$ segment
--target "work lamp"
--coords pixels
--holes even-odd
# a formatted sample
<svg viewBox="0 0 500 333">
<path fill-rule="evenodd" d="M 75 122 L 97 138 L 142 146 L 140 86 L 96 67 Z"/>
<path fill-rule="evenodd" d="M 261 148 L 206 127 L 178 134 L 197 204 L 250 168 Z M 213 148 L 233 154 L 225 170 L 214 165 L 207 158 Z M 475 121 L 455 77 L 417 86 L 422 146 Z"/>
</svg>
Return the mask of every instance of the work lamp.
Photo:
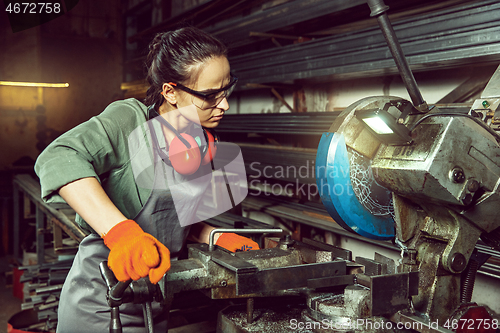
<svg viewBox="0 0 500 333">
<path fill-rule="evenodd" d="M 412 141 L 409 130 L 403 123 L 399 123 L 396 117 L 388 111 L 378 108 L 374 109 L 362 110 L 356 110 L 355 115 L 370 131 L 373 134 L 381 141 L 387 144 L 393 144 L 397 145 L 410 143 Z M 393 113 L 402 113 L 396 108 L 391 106 Z"/>
</svg>

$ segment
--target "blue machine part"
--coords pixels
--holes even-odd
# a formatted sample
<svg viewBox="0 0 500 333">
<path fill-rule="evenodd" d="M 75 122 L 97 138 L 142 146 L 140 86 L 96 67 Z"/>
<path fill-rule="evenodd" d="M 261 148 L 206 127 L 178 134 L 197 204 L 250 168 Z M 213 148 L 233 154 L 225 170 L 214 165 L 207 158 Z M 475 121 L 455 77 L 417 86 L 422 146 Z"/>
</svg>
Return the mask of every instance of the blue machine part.
<svg viewBox="0 0 500 333">
<path fill-rule="evenodd" d="M 393 217 L 389 215 L 381 216 L 375 216 L 366 208 L 362 205 L 354 192 L 351 181 L 349 159 L 347 148 L 345 142 L 344 135 L 340 133 L 328 133 L 323 134 L 317 149 L 316 164 L 316 181 L 323 204 L 334 220 L 345 229 L 356 233 L 367 238 L 379 240 L 388 240 L 393 238 L 395 234 Z"/>
</svg>

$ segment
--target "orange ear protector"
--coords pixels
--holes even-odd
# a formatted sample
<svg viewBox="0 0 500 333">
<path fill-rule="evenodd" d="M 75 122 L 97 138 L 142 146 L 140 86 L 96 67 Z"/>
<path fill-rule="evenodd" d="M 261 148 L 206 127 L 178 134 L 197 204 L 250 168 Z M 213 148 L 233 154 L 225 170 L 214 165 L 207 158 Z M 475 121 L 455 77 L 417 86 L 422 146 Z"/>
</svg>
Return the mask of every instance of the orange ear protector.
<svg viewBox="0 0 500 333">
<path fill-rule="evenodd" d="M 149 123 L 154 147 L 156 151 L 165 163 L 172 166 L 179 174 L 188 175 L 194 174 L 199 169 L 200 165 L 205 165 L 213 161 L 217 150 L 217 145 L 219 138 L 214 130 L 209 129 L 202 127 L 203 133 L 203 140 L 198 136 L 194 137 L 186 133 L 180 133 L 167 121 L 157 113 L 152 105 L 149 109 L 149 117 L 150 121 L 154 117 L 164 126 L 170 129 L 176 136 L 171 142 L 169 146 L 168 157 L 163 151 L 159 149 L 159 145 L 151 122 Z"/>
<path fill-rule="evenodd" d="M 203 128 L 203 133 L 204 133 L 207 145 L 204 147 L 206 147 L 206 151 L 205 155 L 202 160 L 202 165 L 205 165 L 213 161 L 217 151 L 217 145 L 219 141 L 219 138 L 215 131 L 213 130 Z"/>
</svg>

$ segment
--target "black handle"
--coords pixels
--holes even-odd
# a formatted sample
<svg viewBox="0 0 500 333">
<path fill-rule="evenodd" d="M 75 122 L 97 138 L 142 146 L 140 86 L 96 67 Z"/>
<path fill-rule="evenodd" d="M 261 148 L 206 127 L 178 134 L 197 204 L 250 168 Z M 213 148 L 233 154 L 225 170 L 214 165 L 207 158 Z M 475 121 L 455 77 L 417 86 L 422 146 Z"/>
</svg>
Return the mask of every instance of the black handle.
<svg viewBox="0 0 500 333">
<path fill-rule="evenodd" d="M 112 287 L 109 293 L 110 298 L 117 301 L 121 301 L 123 297 L 123 295 L 125 291 L 128 287 L 132 281 L 133 280 L 129 280 L 124 282 L 119 281 Z"/>
<path fill-rule="evenodd" d="M 404 83 L 414 106 L 418 111 L 423 112 L 429 111 L 428 105 L 423 98 L 408 64 L 394 30 L 386 12 L 390 8 L 384 4 L 384 0 L 366 0 L 371 10 L 371 16 L 376 17 L 378 22 L 398 69 Z"/>
<path fill-rule="evenodd" d="M 109 331 L 111 333 L 122 333 L 122 326 L 120 318 L 119 309 L 118 305 L 117 307 L 112 307 L 111 310 L 111 315 Z"/>
<path fill-rule="evenodd" d="M 108 303 L 111 309 L 111 315 L 109 331 L 111 333 L 122 333 L 122 327 L 119 310 L 119 306 L 122 302 L 123 295 L 125 291 L 128 287 L 132 280 L 129 280 L 125 282 L 121 282 L 117 280 L 114 274 L 108 266 L 106 261 L 102 261 L 99 265 L 100 272 L 102 277 L 106 284 L 108 289 L 107 298 Z"/>
<path fill-rule="evenodd" d="M 145 302 L 143 305 L 143 313 L 145 322 L 146 332 L 148 333 L 152 333 L 154 332 L 153 319 L 152 309 L 151 302 Z"/>
<path fill-rule="evenodd" d="M 130 280 L 123 282 L 117 280 L 114 274 L 107 264 L 107 261 L 104 261 L 99 264 L 101 275 L 108 289 L 107 296 L 108 305 L 111 307 L 111 318 L 109 330 L 110 333 L 122 333 L 122 326 L 120 318 L 119 306 L 123 303 L 131 302 L 136 303 L 143 303 L 143 309 L 146 329 L 148 333 L 153 333 L 153 317 L 151 303 L 153 300 L 161 298 L 157 295 L 162 293 L 158 287 L 143 279 L 137 281 L 131 286 L 131 290 L 125 292 L 133 280 Z"/>
<path fill-rule="evenodd" d="M 133 280 L 124 281 L 126 282 L 117 281 L 116 277 L 108 266 L 106 261 L 102 261 L 99 266 L 101 274 L 108 288 L 108 295 L 111 301 L 120 304 L 110 304 L 111 307 L 120 305 L 124 293 L 132 281 Z"/>
</svg>

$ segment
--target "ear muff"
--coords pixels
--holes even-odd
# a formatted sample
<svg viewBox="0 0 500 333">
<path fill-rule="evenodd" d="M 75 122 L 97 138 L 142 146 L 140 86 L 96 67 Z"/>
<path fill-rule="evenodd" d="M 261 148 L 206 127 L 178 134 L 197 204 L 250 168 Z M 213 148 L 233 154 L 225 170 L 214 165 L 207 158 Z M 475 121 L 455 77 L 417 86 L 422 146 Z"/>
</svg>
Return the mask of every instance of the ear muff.
<svg viewBox="0 0 500 333">
<path fill-rule="evenodd" d="M 186 144 L 180 138 L 177 132 L 175 137 L 170 144 L 169 153 L 169 158 L 172 166 L 179 174 L 190 175 L 196 172 L 200 165 L 206 165 L 212 161 L 216 155 L 219 138 L 215 131 L 203 128 L 205 142 L 202 142 L 199 137 L 194 138 L 186 133 L 179 134 L 190 144 L 191 148 L 188 148 Z"/>
<path fill-rule="evenodd" d="M 215 131 L 207 128 L 202 128 L 205 142 L 202 142 L 199 136 L 195 137 L 185 133 L 179 133 L 175 128 L 156 112 L 154 106 L 148 107 L 148 118 L 157 120 L 163 125 L 173 131 L 176 136 L 171 142 L 169 146 L 169 153 L 168 158 L 160 149 L 156 149 L 164 162 L 170 165 L 179 173 L 185 175 L 189 175 L 193 174 L 199 169 L 200 165 L 205 165 L 209 163 L 214 159 L 217 149 L 217 145 L 219 138 Z M 152 135 L 153 139 L 157 147 L 156 136 Z M 150 126 L 151 130 L 154 131 L 154 127 Z"/>
<path fill-rule="evenodd" d="M 203 128 L 207 145 L 207 147 L 201 163 L 205 165 L 213 161 L 217 151 L 217 144 L 219 140 L 217 134 L 213 131 Z"/>
<path fill-rule="evenodd" d="M 190 175 L 196 172 L 200 166 L 201 160 L 201 152 L 198 144 L 193 137 L 184 133 L 179 134 L 184 139 L 190 144 L 191 148 L 187 147 L 184 142 L 182 142 L 178 135 L 171 142 L 169 148 L 169 159 L 173 168 L 179 173 L 185 175 Z"/>
</svg>

